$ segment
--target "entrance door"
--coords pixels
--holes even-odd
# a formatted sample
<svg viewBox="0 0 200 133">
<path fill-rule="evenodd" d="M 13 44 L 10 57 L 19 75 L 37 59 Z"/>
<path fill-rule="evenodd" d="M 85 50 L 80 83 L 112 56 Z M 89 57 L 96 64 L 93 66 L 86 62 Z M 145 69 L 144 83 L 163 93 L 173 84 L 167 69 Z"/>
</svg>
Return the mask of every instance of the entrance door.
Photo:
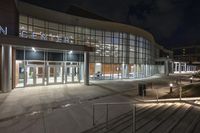
<svg viewBox="0 0 200 133">
<path fill-rule="evenodd" d="M 65 71 L 65 83 L 70 83 L 79 82 L 80 81 L 79 78 L 79 67 L 77 66 L 66 66 Z"/>
<path fill-rule="evenodd" d="M 72 68 L 73 70 L 73 76 L 74 82 L 79 82 L 79 68 L 80 67 L 76 66 Z"/>
<path fill-rule="evenodd" d="M 50 65 L 48 68 L 48 84 L 54 84 L 63 83 L 63 69 L 62 65 Z"/>
<path fill-rule="evenodd" d="M 27 74 L 26 75 L 26 80 L 27 80 L 25 85 L 28 86 L 33 86 L 35 83 L 35 67 L 33 66 L 27 66 L 26 69 Z"/>
<path fill-rule="evenodd" d="M 44 66 L 38 65 L 27 65 L 26 68 L 26 82 L 25 86 L 29 86 L 42 85 L 44 84 Z"/>
<path fill-rule="evenodd" d="M 49 66 L 48 69 L 48 84 L 54 84 L 55 82 L 55 66 Z"/>
<path fill-rule="evenodd" d="M 37 66 L 37 64 L 35 68 L 36 70 L 36 80 L 35 78 L 36 82 L 36 85 L 43 85 L 44 83 L 44 66 Z"/>
</svg>

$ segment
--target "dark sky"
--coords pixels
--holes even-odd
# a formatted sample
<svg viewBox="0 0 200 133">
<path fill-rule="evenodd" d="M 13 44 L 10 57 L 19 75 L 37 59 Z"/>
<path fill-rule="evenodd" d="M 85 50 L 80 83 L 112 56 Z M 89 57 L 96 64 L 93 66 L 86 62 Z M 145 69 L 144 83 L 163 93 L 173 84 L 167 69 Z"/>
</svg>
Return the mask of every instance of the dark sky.
<svg viewBox="0 0 200 133">
<path fill-rule="evenodd" d="M 62 11 L 67 11 L 70 5 L 75 5 L 92 12 L 102 16 L 116 21 L 133 25 L 140 27 L 149 31 L 153 34 L 157 42 L 162 45 L 168 48 L 178 45 L 189 44 L 193 43 L 200 42 L 200 0 L 33 0 L 22 0 L 26 1 Z"/>
</svg>

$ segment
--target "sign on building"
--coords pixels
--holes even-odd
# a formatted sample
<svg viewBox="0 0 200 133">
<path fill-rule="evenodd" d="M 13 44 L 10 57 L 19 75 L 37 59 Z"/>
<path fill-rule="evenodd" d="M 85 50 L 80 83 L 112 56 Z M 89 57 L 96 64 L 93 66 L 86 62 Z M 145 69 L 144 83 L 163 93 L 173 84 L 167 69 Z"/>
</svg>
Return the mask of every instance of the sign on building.
<svg viewBox="0 0 200 133">
<path fill-rule="evenodd" d="M 4 27 L 0 25 L 0 34 L 7 35 L 7 27 Z"/>
</svg>

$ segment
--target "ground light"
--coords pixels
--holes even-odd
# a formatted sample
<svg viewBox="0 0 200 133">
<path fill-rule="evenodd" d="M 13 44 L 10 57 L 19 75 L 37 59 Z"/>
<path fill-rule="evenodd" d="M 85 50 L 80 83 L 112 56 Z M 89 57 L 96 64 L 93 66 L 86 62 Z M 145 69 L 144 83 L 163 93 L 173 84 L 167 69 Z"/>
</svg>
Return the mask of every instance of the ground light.
<svg viewBox="0 0 200 133">
<path fill-rule="evenodd" d="M 170 93 L 172 93 L 172 89 L 173 85 L 172 83 L 169 84 L 170 88 Z"/>
</svg>

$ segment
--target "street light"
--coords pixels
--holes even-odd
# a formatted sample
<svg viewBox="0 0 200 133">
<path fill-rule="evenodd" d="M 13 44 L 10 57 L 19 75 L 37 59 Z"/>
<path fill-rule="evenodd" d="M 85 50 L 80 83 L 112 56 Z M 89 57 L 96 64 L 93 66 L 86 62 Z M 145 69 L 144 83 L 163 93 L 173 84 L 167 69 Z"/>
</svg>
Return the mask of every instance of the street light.
<svg viewBox="0 0 200 133">
<path fill-rule="evenodd" d="M 170 88 L 170 93 L 172 93 L 172 89 L 173 85 L 172 83 L 169 84 Z"/>
<path fill-rule="evenodd" d="M 193 77 L 190 78 L 190 83 L 194 82 L 193 81 Z"/>
</svg>

